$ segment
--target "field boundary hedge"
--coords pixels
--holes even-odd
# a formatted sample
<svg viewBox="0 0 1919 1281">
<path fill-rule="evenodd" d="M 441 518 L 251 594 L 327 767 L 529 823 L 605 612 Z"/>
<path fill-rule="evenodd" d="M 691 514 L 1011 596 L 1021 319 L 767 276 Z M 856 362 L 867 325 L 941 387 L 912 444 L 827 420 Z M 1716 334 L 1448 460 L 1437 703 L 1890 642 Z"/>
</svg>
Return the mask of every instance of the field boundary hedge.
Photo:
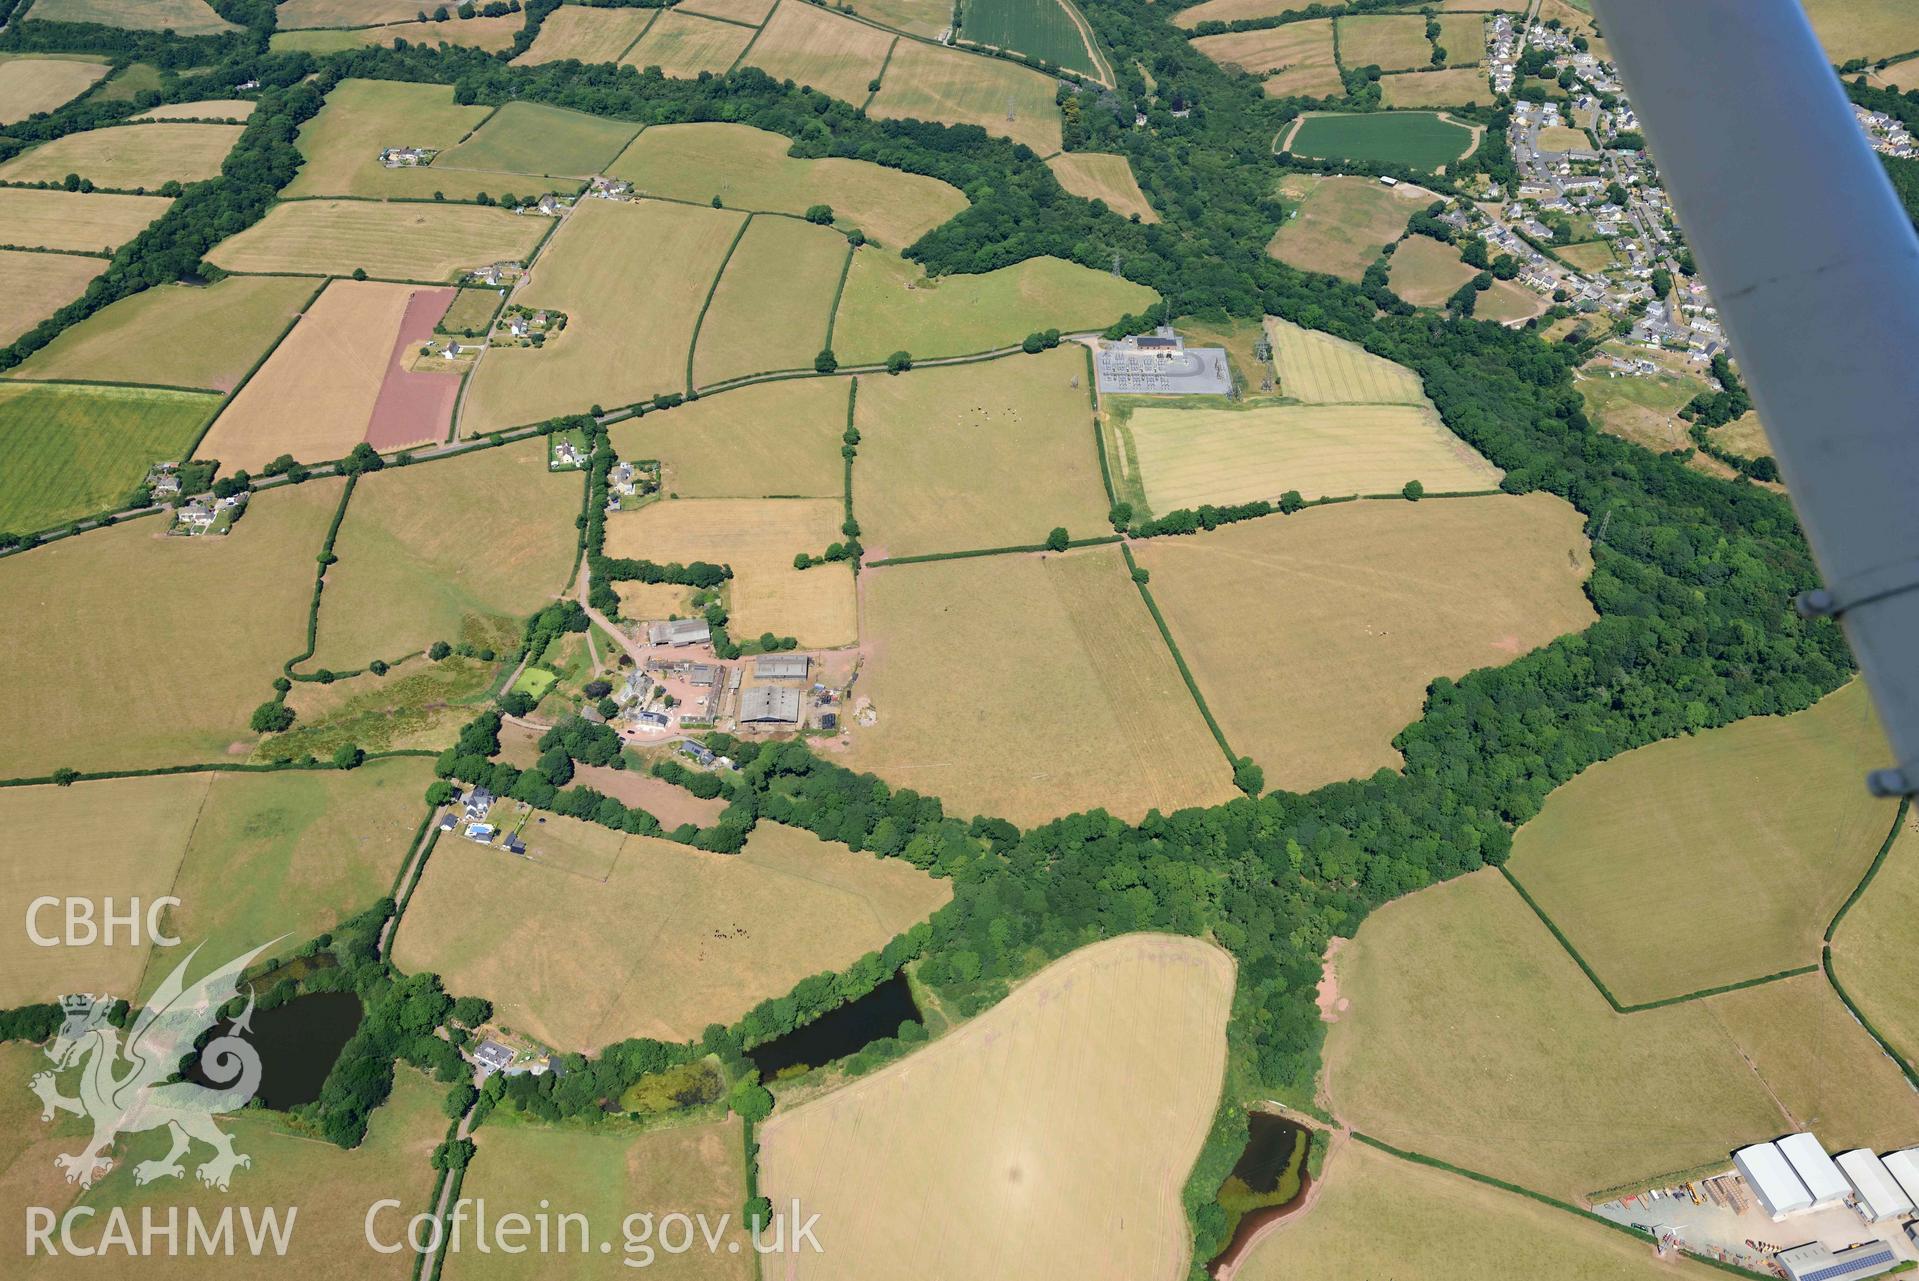
<svg viewBox="0 0 1919 1281">
<path fill-rule="evenodd" d="M 1824 944 L 1830 946 L 1844 918 L 1873 882 L 1887 858 L 1908 815 L 1912 797 L 1906 796 L 1900 798 L 1890 829 L 1886 837 L 1862 878 L 1831 920 L 1823 935 Z"/>
<path fill-rule="evenodd" d="M 866 562 L 867 567 L 882 567 L 1013 554 L 1043 552 L 1054 550 L 1044 543 L 1039 543 L 893 557 Z M 1067 541 L 1067 549 L 1123 543 L 1123 537 L 1117 533 L 1088 538 Z"/>
<path fill-rule="evenodd" d="M 1827 946 L 1822 953 L 1821 964 L 1830 986 L 1852 1016 L 1875 1042 L 1883 1053 L 1898 1067 L 1911 1087 L 1919 1091 L 1919 1070 L 1893 1046 L 1859 1008 L 1838 980 L 1834 967 L 1831 949 Z"/>
<path fill-rule="evenodd" d="M 694 365 L 698 343 L 704 322 L 721 281 L 732 258 L 757 213 L 748 212 L 739 226 L 710 284 L 706 295 L 696 316 L 690 337 L 686 361 L 685 394 L 690 396 L 697 393 L 694 378 Z"/>
<path fill-rule="evenodd" d="M 338 505 L 326 533 L 320 550 L 316 557 L 317 563 L 314 589 L 311 598 L 304 651 L 283 663 L 283 674 L 293 680 L 319 680 L 318 674 L 301 675 L 294 672 L 295 666 L 312 658 L 317 648 L 317 634 L 318 616 L 327 570 L 332 562 L 334 545 L 359 477 L 355 474 L 348 476 Z M 277 701 L 285 701 L 283 691 Z"/>
<path fill-rule="evenodd" d="M 351 767 L 337 765 L 330 761 L 303 760 L 256 763 L 236 762 L 211 762 L 103 771 L 72 771 L 68 773 L 0 779 L 0 788 L 55 785 L 134 778 L 203 773 L 270 773 L 288 770 L 341 771 Z M 389 749 L 365 752 L 361 763 L 397 758 L 414 757 L 435 758 L 440 754 L 432 749 Z"/>
<path fill-rule="evenodd" d="M 837 316 L 843 297 L 846 284 L 850 276 L 850 269 L 857 249 L 848 241 L 846 256 L 838 283 L 833 293 L 822 351 L 830 352 L 837 321 Z"/>
<path fill-rule="evenodd" d="M 1139 568 L 1130 547 L 1120 538 L 1122 554 L 1137 589 L 1160 633 L 1190 694 L 1212 735 L 1226 757 L 1230 769 L 1238 770 L 1241 758 L 1235 753 L 1210 709 L 1147 584 L 1138 578 Z"/>
</svg>

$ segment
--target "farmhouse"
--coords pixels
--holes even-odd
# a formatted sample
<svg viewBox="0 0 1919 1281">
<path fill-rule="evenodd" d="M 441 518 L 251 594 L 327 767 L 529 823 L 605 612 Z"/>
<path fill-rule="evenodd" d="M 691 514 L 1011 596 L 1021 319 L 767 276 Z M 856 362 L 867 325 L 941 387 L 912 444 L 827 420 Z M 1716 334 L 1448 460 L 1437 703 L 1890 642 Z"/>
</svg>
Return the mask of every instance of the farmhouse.
<svg viewBox="0 0 1919 1281">
<path fill-rule="evenodd" d="M 800 718 L 800 692 L 795 689 L 772 686 L 756 686 L 745 691 L 741 698 L 738 720 L 741 725 L 773 727 L 798 725 Z"/>
<path fill-rule="evenodd" d="M 770 654 L 758 656 L 755 661 L 754 676 L 761 680 L 804 680 L 810 672 L 810 659 L 807 655 Z"/>
<path fill-rule="evenodd" d="M 437 152 L 432 149 L 408 146 L 383 149 L 380 154 L 381 164 L 388 168 L 416 167 L 429 163 Z"/>
<path fill-rule="evenodd" d="M 1226 395 L 1232 393 L 1232 377 L 1223 348 L 1187 348 L 1171 328 L 1162 326 L 1152 335 L 1136 336 L 1100 348 L 1096 358 L 1097 385 L 1100 392 L 1161 395 Z"/>
<path fill-rule="evenodd" d="M 474 1053 L 474 1057 L 483 1076 L 506 1069 L 513 1060 L 513 1053 L 511 1049 L 494 1041 L 483 1041 Z"/>
<path fill-rule="evenodd" d="M 648 624 L 648 635 L 650 644 L 676 646 L 707 643 L 711 636 L 710 626 L 702 619 L 682 619 Z"/>
</svg>

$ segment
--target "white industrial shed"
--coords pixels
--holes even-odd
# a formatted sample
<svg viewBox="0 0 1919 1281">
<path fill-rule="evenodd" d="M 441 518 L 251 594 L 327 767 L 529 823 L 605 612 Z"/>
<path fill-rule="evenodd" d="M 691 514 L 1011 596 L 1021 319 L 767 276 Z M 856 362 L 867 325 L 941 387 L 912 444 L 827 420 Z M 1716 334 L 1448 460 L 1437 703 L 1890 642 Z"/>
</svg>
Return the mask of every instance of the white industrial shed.
<svg viewBox="0 0 1919 1281">
<path fill-rule="evenodd" d="M 1883 1163 L 1915 1205 L 1919 1207 L 1919 1148 L 1910 1148 L 1886 1156 Z"/>
<path fill-rule="evenodd" d="M 1869 1148 L 1842 1153 L 1836 1161 L 1858 1193 L 1861 1209 L 1868 1221 L 1875 1222 L 1910 1213 L 1914 1208 L 1914 1201 L 1903 1190 L 1882 1161 Z"/>
<path fill-rule="evenodd" d="M 1842 1205 L 1853 1189 L 1813 1134 L 1803 1131 L 1779 1140 L 1776 1145 L 1812 1198 L 1814 1208 Z"/>
<path fill-rule="evenodd" d="M 1735 1166 L 1756 1195 L 1761 1205 L 1775 1220 L 1811 1208 L 1814 1200 L 1775 1143 L 1768 1142 L 1747 1147 L 1734 1153 Z"/>
</svg>

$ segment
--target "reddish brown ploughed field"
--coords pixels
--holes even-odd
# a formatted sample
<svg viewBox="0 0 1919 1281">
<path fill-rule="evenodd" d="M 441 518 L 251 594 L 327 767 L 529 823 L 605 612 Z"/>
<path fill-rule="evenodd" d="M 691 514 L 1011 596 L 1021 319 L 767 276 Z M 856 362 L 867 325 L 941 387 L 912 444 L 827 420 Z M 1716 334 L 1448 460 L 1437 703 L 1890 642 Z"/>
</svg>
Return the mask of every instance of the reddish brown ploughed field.
<svg viewBox="0 0 1919 1281">
<path fill-rule="evenodd" d="M 365 438 L 376 450 L 384 452 L 441 440 L 446 436 L 461 383 L 458 373 L 416 372 L 407 369 L 410 347 L 429 339 L 455 296 L 455 289 L 419 290 L 409 298 L 390 356 L 387 370 L 371 414 Z"/>
</svg>

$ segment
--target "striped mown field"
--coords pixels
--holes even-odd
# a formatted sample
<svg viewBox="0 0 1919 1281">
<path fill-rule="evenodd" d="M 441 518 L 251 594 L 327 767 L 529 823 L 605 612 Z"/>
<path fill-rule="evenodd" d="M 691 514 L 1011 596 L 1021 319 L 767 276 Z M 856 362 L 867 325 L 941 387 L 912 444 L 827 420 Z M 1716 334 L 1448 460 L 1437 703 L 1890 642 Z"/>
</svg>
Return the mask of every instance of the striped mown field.
<svg viewBox="0 0 1919 1281">
<path fill-rule="evenodd" d="M 1281 395 L 1310 404 L 1350 403 L 1423 405 L 1427 403 L 1420 377 L 1412 370 L 1320 330 L 1306 329 L 1271 315 L 1265 321 Z"/>
</svg>

